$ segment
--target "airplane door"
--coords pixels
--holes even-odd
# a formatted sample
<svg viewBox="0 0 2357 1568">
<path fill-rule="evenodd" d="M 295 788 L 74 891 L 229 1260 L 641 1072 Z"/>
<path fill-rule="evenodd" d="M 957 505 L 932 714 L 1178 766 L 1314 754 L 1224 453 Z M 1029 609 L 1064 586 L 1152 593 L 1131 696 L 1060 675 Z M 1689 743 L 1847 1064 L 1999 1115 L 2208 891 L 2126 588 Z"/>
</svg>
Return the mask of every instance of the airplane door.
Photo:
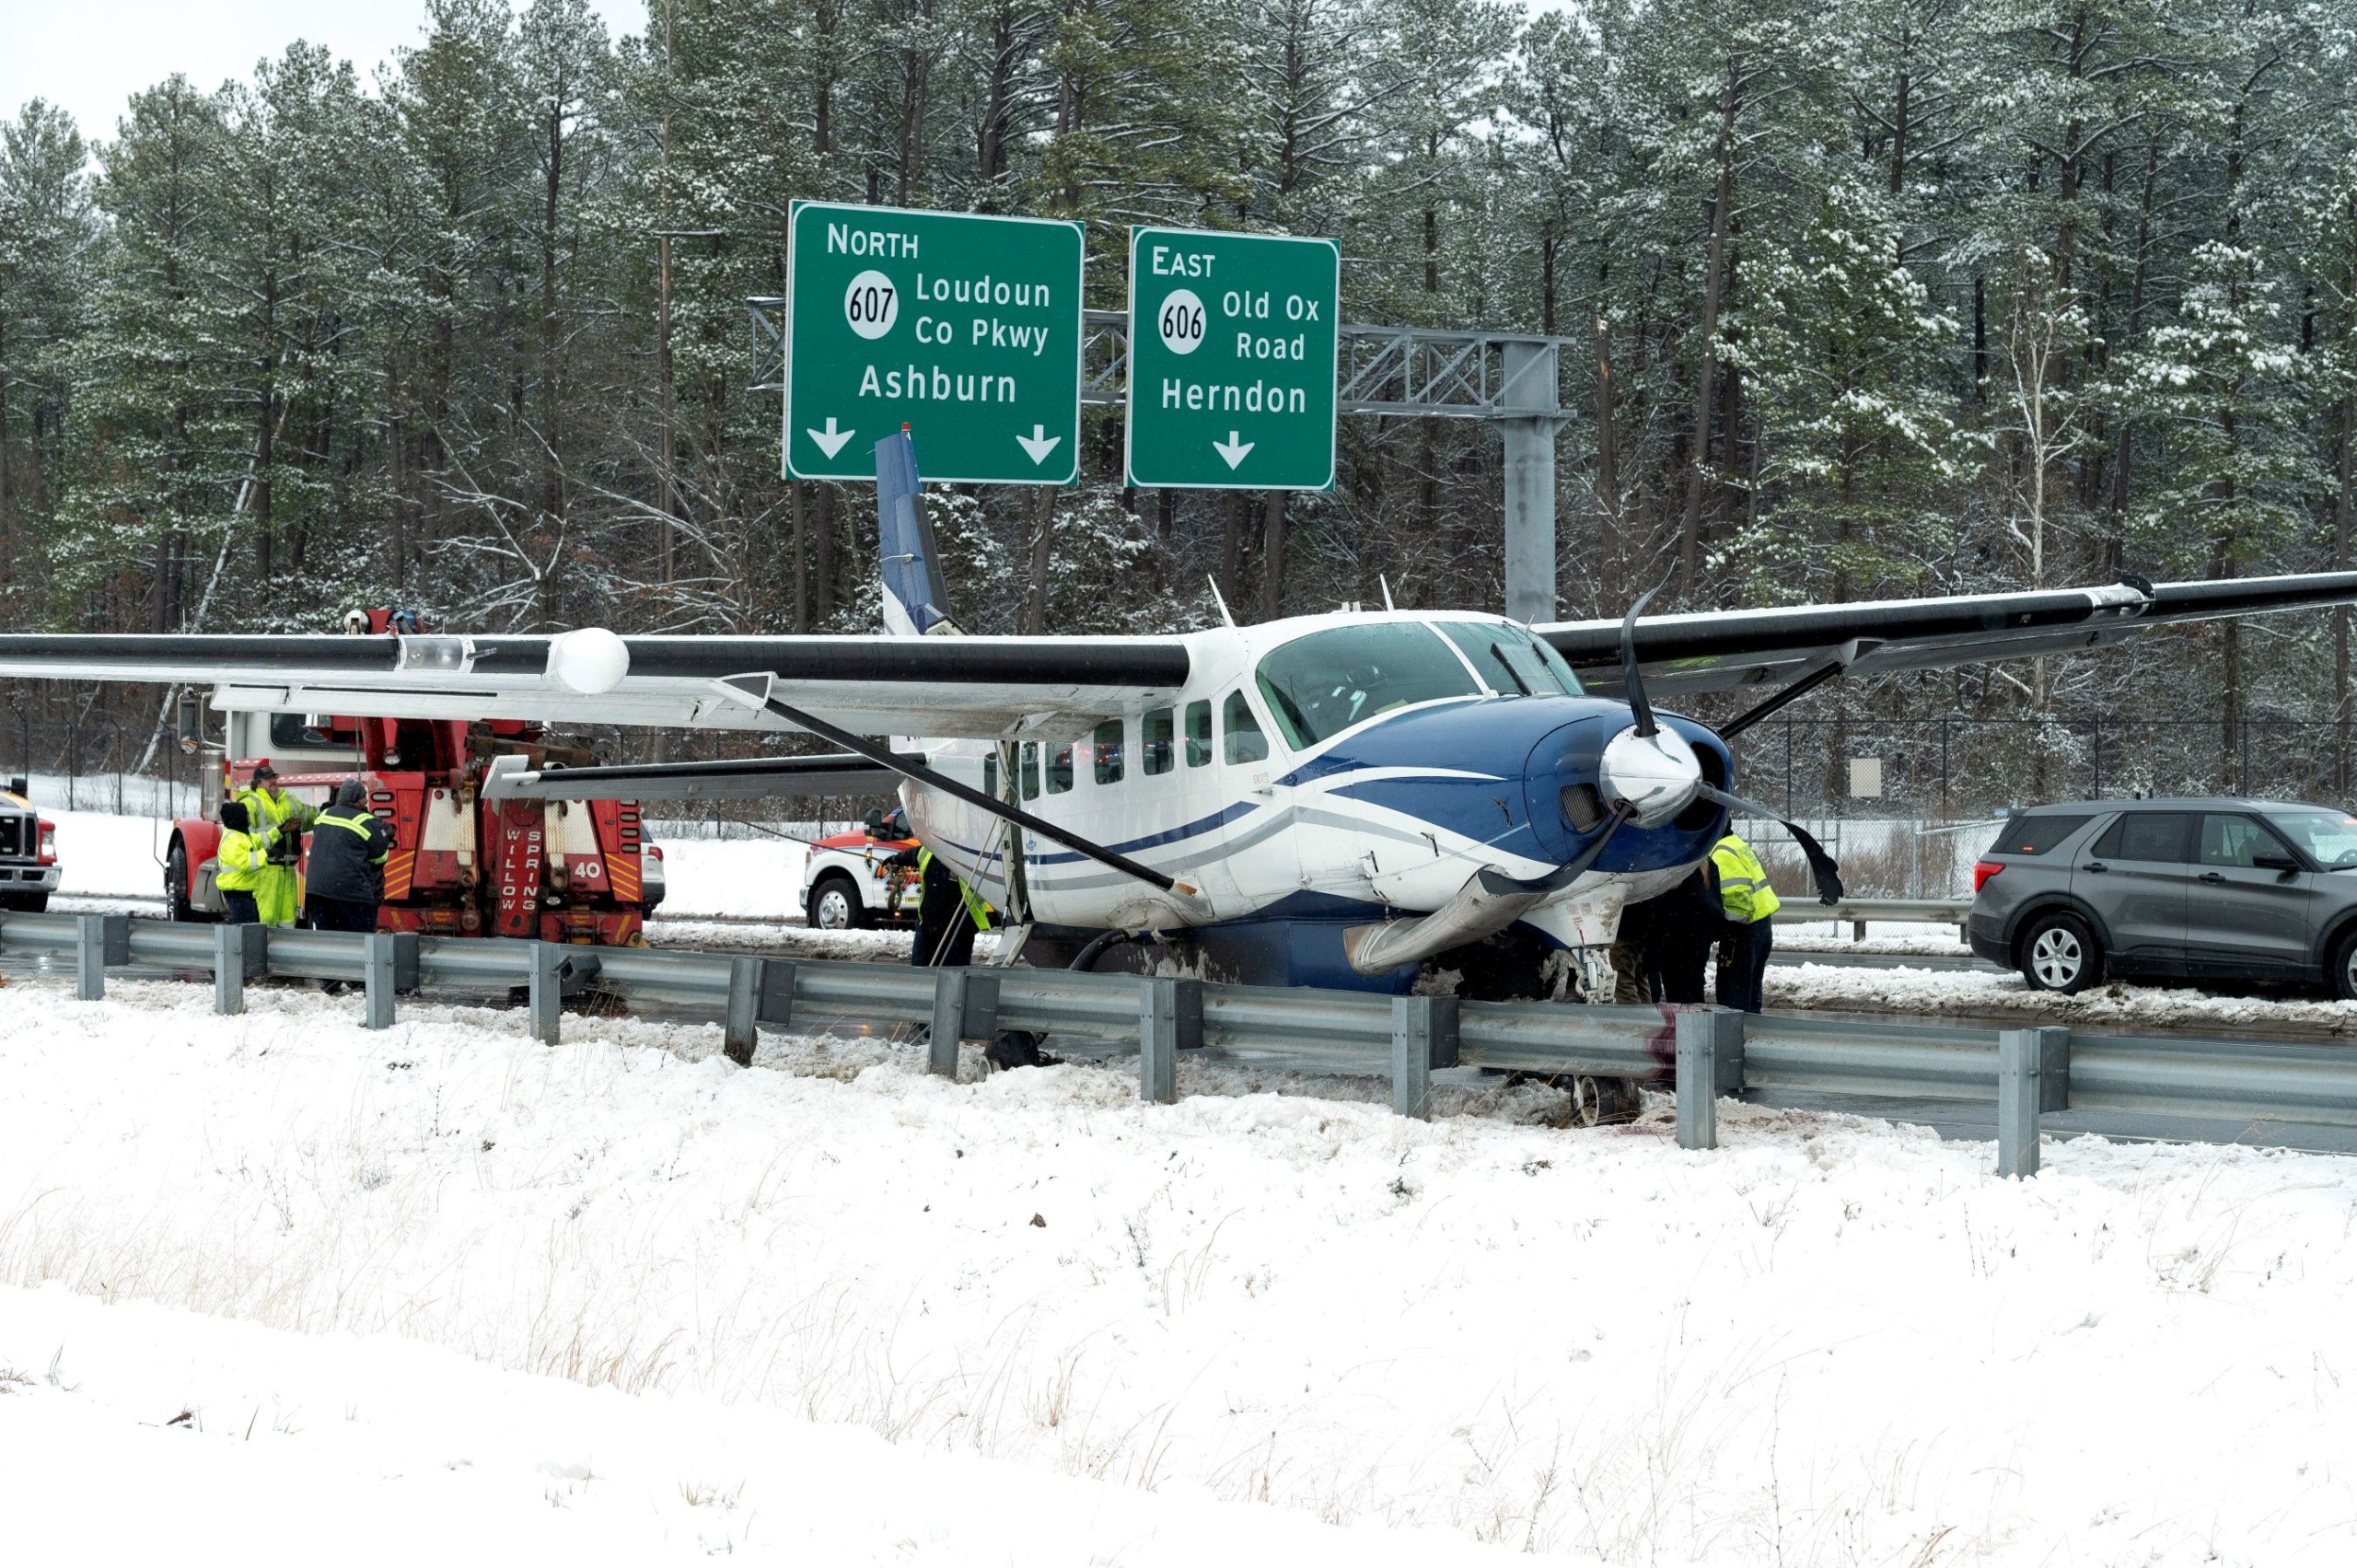
<svg viewBox="0 0 2357 1568">
<path fill-rule="evenodd" d="M 2193 869 L 2189 863 L 2191 815 L 2184 812 L 2131 811 L 2123 815 L 2084 855 L 2073 872 L 2071 890 L 2096 910 L 2108 930 L 2110 959 L 2122 968 L 2171 976 L 2184 974 L 2188 890 Z"/>
<path fill-rule="evenodd" d="M 1244 687 L 1238 685 L 1218 699 L 1218 771 L 1222 808 L 1247 807 L 1222 833 L 1223 863 L 1238 894 L 1250 904 L 1261 905 L 1283 898 L 1301 888 L 1299 830 L 1290 819 L 1290 789 L 1275 784 L 1283 768 L 1271 755 L 1272 743 Z"/>
</svg>

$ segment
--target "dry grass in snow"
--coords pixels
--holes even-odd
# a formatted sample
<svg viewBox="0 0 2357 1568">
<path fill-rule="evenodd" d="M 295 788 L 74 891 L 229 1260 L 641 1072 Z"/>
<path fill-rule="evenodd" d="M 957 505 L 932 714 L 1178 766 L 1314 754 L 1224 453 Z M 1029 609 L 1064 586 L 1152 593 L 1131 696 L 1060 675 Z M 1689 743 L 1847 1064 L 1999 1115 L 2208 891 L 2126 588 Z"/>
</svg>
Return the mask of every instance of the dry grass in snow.
<svg viewBox="0 0 2357 1568">
<path fill-rule="evenodd" d="M 1179 1106 L 1140 1107 L 1122 1070 L 1071 1066 L 944 1082 L 923 1075 L 915 1050 L 877 1040 L 770 1040 L 750 1074 L 717 1061 L 714 1028 L 571 1019 L 563 1048 L 529 1046 L 514 1013 L 417 1006 L 389 1034 L 358 1031 L 352 1002 L 261 990 L 244 1019 L 214 1019 L 200 987 L 123 984 L 87 1006 L 52 985 L 11 985 L 0 1022 L 0 1280 L 250 1319 L 283 1330 L 391 1332 L 507 1367 L 651 1396 L 711 1397 L 861 1427 L 921 1450 L 972 1454 L 1176 1495 L 1266 1501 L 1326 1520 L 1437 1527 L 1470 1539 L 1640 1564 L 2340 1563 L 2357 1531 L 2357 1353 L 2347 1348 L 2357 1165 L 2250 1150 L 2059 1144 L 2033 1183 L 1992 1179 L 1988 1148 L 1856 1119 L 1724 1108 L 1721 1152 L 1678 1152 L 1658 1109 L 1636 1127 L 1583 1133 L 1549 1127 L 1544 1094 L 1460 1096 L 1429 1126 L 1342 1098 L 1371 1085 L 1273 1094 L 1271 1080 L 1186 1067 Z"/>
</svg>

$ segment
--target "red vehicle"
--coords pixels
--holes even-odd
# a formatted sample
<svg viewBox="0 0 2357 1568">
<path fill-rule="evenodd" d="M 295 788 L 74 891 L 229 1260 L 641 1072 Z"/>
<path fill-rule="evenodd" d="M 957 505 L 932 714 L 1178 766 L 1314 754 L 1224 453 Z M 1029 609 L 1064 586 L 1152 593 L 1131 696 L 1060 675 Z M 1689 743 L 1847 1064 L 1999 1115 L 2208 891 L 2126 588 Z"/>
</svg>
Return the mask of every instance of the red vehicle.
<svg viewBox="0 0 2357 1568">
<path fill-rule="evenodd" d="M 50 896 L 58 889 L 61 873 L 55 847 L 56 823 L 41 817 L 28 796 L 29 781 L 17 777 L 0 789 L 0 910 L 39 913 L 46 910 Z"/>
<path fill-rule="evenodd" d="M 286 792 L 315 806 L 325 806 L 341 782 L 357 776 L 368 787 L 370 808 L 393 830 L 394 847 L 385 865 L 379 929 L 457 935 L 486 935 L 602 946 L 643 945 L 644 919 L 664 896 L 662 852 L 648 842 L 636 801 L 482 801 L 478 789 L 493 757 L 519 754 L 535 770 L 547 761 L 587 762 L 587 755 L 551 743 L 539 726 L 523 721 L 457 722 L 233 712 L 227 714 L 221 798 L 250 788 L 255 768 L 268 760 Z M 209 817 L 176 821 L 166 858 L 165 893 L 172 920 L 216 921 L 226 907 L 214 881 L 221 826 Z M 385 612 L 369 611 L 370 631 L 384 632 Z"/>
</svg>

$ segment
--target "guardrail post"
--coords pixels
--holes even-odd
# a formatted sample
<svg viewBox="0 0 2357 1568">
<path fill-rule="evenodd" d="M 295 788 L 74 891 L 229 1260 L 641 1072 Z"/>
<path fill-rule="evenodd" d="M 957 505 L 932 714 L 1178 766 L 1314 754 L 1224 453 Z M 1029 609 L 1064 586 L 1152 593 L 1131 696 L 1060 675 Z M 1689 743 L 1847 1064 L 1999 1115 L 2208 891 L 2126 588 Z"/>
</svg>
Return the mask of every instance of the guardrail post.
<svg viewBox="0 0 2357 1568">
<path fill-rule="evenodd" d="M 129 962 L 129 916 L 110 914 L 82 914 L 75 917 L 77 999 L 87 1001 L 102 999 L 105 992 L 105 966 Z"/>
<path fill-rule="evenodd" d="M 366 1000 L 363 1027 L 371 1030 L 389 1028 L 394 1025 L 397 976 L 397 934 L 374 932 L 361 935 L 361 955 Z"/>
<path fill-rule="evenodd" d="M 2050 1027 L 1999 1032 L 1997 1175 L 2021 1179 L 2035 1175 L 2039 1167 L 2040 1112 L 2067 1109 L 2071 1031 L 2064 1028 Z"/>
<path fill-rule="evenodd" d="M 1676 1105 L 1677 1138 L 1680 1148 L 1707 1149 L 1717 1147 L 1716 1101 L 1721 1094 L 1740 1094 L 1743 1084 L 1743 1014 L 1727 1008 L 1690 1007 L 1676 1015 Z"/>
<path fill-rule="evenodd" d="M 795 967 L 792 960 L 763 959 L 761 969 L 756 1018 L 757 1024 L 782 1030 L 791 1028 Z"/>
<path fill-rule="evenodd" d="M 533 944 L 528 988 L 528 1007 L 530 1033 L 540 1043 L 553 1047 L 560 1043 L 564 950 L 562 945 L 537 941 Z"/>
<path fill-rule="evenodd" d="M 257 924 L 226 923 L 215 927 L 215 1014 L 232 1016 L 245 1012 L 244 981 L 267 974 L 267 926 Z"/>
<path fill-rule="evenodd" d="M 929 1039 L 928 1073 L 954 1080 L 958 1072 L 958 1048 L 963 1030 L 964 996 L 967 974 L 963 969 L 944 968 L 935 971 L 935 994 Z"/>
<path fill-rule="evenodd" d="M 1177 1051 L 1181 1048 L 1182 1010 L 1180 980 L 1166 977 L 1146 977 L 1139 981 L 1141 1099 L 1148 1103 L 1171 1104 L 1177 1100 L 1176 1074 Z M 1200 1038 L 1200 986 L 1195 990 L 1197 1041 Z"/>
<path fill-rule="evenodd" d="M 1431 1094 L 1430 1075 L 1433 1069 L 1457 1065 L 1458 999 L 1452 996 L 1401 996 L 1393 998 L 1392 1030 L 1392 1105 L 1397 1114 L 1429 1121 Z"/>
<path fill-rule="evenodd" d="M 724 1056 L 740 1067 L 750 1067 L 756 1045 L 762 960 L 756 958 L 732 958 L 724 1025 Z"/>
</svg>

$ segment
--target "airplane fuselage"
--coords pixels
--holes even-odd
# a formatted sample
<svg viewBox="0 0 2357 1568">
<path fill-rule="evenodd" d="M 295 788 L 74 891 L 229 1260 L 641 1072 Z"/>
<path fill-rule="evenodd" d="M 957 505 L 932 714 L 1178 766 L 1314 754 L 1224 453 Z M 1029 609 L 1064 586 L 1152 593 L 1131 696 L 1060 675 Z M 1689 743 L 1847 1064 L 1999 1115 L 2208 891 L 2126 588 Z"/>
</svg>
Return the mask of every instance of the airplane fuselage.
<svg viewBox="0 0 2357 1568">
<path fill-rule="evenodd" d="M 1576 678 L 1524 628 L 1503 619 L 1452 611 L 1314 616 L 1188 635 L 1190 677 L 1171 701 L 1102 723 L 1083 737 L 1044 735 L 1016 746 L 935 740 L 923 747 L 939 770 L 1182 882 L 1169 894 L 1025 830 L 1019 853 L 1031 917 L 1045 926 L 1247 935 L 1248 980 L 1405 990 L 1418 966 L 1354 974 L 1341 956 L 1344 930 L 1439 910 L 1487 867 L 1520 879 L 1543 876 L 1572 860 L 1606 823 L 1597 768 L 1606 744 L 1632 723 L 1627 704 L 1581 694 Z M 1666 890 L 1688 873 L 1724 830 L 1724 810 L 1700 800 L 1660 826 L 1622 828 L 1593 867 L 1521 918 L 1550 948 L 1608 944 L 1624 902 Z M 1008 907 L 1007 836 L 1018 830 L 945 792 L 912 784 L 902 791 L 913 831 L 996 905 Z M 1703 726 L 1666 716 L 1715 784 L 1732 782 L 1727 750 Z"/>
</svg>

